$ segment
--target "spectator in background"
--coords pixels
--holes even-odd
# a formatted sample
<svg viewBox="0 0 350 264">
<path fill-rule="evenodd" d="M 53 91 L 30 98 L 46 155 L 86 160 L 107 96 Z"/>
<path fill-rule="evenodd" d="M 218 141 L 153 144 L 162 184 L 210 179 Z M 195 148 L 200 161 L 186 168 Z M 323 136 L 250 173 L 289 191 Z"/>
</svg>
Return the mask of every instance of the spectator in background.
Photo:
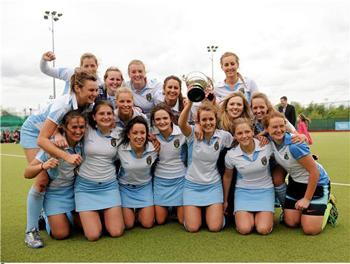
<svg viewBox="0 0 350 264">
<path fill-rule="evenodd" d="M 280 98 L 281 106 L 278 107 L 279 112 L 284 113 L 289 122 L 295 127 L 296 125 L 296 113 L 295 109 L 293 105 L 288 104 L 286 96 L 283 96 Z"/>
<path fill-rule="evenodd" d="M 298 118 L 298 121 L 297 130 L 299 134 L 304 134 L 308 139 L 308 145 L 312 145 L 313 144 L 312 139 L 308 132 L 308 127 L 309 123 L 311 123 L 310 119 L 308 118 L 303 114 L 299 114 L 297 120 Z"/>
</svg>

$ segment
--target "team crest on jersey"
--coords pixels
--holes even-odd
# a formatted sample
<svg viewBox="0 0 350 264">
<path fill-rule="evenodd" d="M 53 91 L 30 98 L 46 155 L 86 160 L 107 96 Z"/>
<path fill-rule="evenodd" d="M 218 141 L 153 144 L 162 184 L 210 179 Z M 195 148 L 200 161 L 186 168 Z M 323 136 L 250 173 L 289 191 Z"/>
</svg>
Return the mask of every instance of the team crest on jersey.
<svg viewBox="0 0 350 264">
<path fill-rule="evenodd" d="M 146 160 L 146 161 L 149 166 L 152 162 L 152 158 L 150 155 Z"/>
<path fill-rule="evenodd" d="M 112 147 L 116 147 L 116 140 L 117 139 L 113 138 L 111 140 L 111 145 Z"/>
<path fill-rule="evenodd" d="M 180 140 L 178 139 L 177 138 L 174 142 L 174 146 L 175 148 L 179 148 L 180 144 Z"/>
<path fill-rule="evenodd" d="M 242 88 L 238 90 L 243 94 L 245 94 L 245 92 L 244 88 Z"/>
<path fill-rule="evenodd" d="M 149 93 L 146 95 L 146 99 L 149 101 L 153 100 L 152 99 L 152 97 L 151 93 Z"/>
<path fill-rule="evenodd" d="M 284 155 L 284 158 L 285 160 L 289 160 L 289 157 L 287 153 Z"/>
<path fill-rule="evenodd" d="M 267 163 L 267 158 L 265 157 L 264 156 L 261 160 L 262 164 L 265 166 Z"/>
<path fill-rule="evenodd" d="M 214 146 L 214 149 L 217 151 L 219 148 L 219 143 L 217 141 Z"/>
</svg>

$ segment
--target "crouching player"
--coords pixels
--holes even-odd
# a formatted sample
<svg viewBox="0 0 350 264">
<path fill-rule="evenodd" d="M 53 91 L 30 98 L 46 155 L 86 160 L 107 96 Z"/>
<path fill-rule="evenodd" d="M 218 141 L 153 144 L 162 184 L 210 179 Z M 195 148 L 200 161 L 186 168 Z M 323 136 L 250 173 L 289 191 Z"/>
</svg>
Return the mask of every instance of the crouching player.
<svg viewBox="0 0 350 264">
<path fill-rule="evenodd" d="M 76 166 L 68 163 L 66 161 L 52 157 L 41 149 L 34 160 L 29 164 L 24 173 L 25 178 L 31 179 L 37 176 L 42 170 L 46 170 L 50 178 L 46 191 L 43 205 L 45 214 L 47 215 L 50 229 L 47 231 L 56 239 L 64 239 L 70 236 L 70 220 L 67 215 L 75 210 L 74 193 L 74 185 L 75 177 L 74 170 Z M 81 152 L 82 154 L 82 144 L 81 140 L 84 136 L 86 124 L 86 117 L 78 110 L 74 110 L 69 112 L 64 116 L 61 124 L 68 146 L 64 151 L 72 155 L 79 155 L 82 162 Z M 25 242 L 29 248 L 39 248 L 44 246 L 39 231 L 35 232 L 27 232 Z M 35 215 L 30 211 L 27 215 L 33 219 L 29 222 L 37 223 L 40 215 Z M 73 214 L 74 223 L 80 222 L 77 214 Z M 33 228 L 29 226 L 26 228 L 30 230 Z"/>
<path fill-rule="evenodd" d="M 306 143 L 298 144 L 291 142 L 291 135 L 286 130 L 286 123 L 284 114 L 273 111 L 263 119 L 263 125 L 268 131 L 274 153 L 276 160 L 289 174 L 289 180 L 285 204 L 285 212 L 284 219 L 286 224 L 291 227 L 296 227 L 301 225 L 305 234 L 310 235 L 316 235 L 320 233 L 327 222 L 329 215 L 330 208 L 327 210 L 330 191 L 330 181 L 328 175 L 321 165 L 314 160 Z"/>
</svg>

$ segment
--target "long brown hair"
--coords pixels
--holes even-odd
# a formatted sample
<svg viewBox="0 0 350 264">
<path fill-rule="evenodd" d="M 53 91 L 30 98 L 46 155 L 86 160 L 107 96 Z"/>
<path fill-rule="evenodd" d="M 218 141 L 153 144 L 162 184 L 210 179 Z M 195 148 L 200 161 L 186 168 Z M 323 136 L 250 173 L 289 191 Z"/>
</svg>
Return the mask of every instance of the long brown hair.
<svg viewBox="0 0 350 264">
<path fill-rule="evenodd" d="M 71 76 L 70 83 L 70 93 L 76 93 L 74 87 L 77 86 L 81 89 L 84 85 L 85 81 L 89 80 L 92 81 L 97 81 L 97 76 L 94 74 L 93 74 L 86 70 L 79 67 L 78 66 L 75 70 L 74 74 Z"/>
<path fill-rule="evenodd" d="M 181 89 L 182 84 L 181 79 L 176 76 L 172 75 L 170 76 L 169 76 L 164 79 L 163 88 L 163 90 L 166 86 L 168 81 L 170 80 L 174 80 L 178 82 L 179 83 L 180 91 L 179 98 L 178 96 L 179 102 L 179 110 L 181 113 L 184 108 L 184 104 L 183 102 L 184 100 Z"/>
</svg>

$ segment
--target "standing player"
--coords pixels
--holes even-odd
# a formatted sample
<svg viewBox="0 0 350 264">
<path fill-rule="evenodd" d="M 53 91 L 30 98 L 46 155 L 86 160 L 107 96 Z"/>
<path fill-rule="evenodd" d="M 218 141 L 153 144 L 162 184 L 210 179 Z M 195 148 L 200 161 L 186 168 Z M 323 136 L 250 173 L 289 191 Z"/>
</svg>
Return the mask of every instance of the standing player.
<svg viewBox="0 0 350 264">
<path fill-rule="evenodd" d="M 233 122 L 232 132 L 239 145 L 227 152 L 225 159 L 225 164 L 226 168 L 223 178 L 224 200 L 224 210 L 226 210 L 228 203 L 228 196 L 233 174 L 233 168 L 236 167 L 238 172 L 237 180 L 235 184 L 234 211 L 236 227 L 239 233 L 245 235 L 251 233 L 254 226 L 259 234 L 266 235 L 272 231 L 274 218 L 274 202 L 275 196 L 274 189 L 270 172 L 269 163 L 270 157 L 272 153 L 272 149 L 270 143 L 260 148 L 258 140 L 254 138 L 253 124 L 251 120 L 243 118 L 238 118 Z"/>
<path fill-rule="evenodd" d="M 239 67 L 239 60 L 238 56 L 234 53 L 230 52 L 225 52 L 221 57 L 220 61 L 222 70 L 224 71 L 226 77 L 224 81 L 220 82 L 215 86 L 215 90 L 217 101 L 218 103 L 225 98 L 225 97 L 233 92 L 238 91 L 244 94 L 250 105 L 251 101 L 251 95 L 256 92 L 258 92 L 258 88 L 255 82 L 251 79 L 247 77 L 242 77 L 242 75 L 237 71 Z"/>
<path fill-rule="evenodd" d="M 118 147 L 118 154 L 117 158 L 120 160 L 121 166 L 118 176 L 120 187 L 123 211 L 124 221 L 126 229 L 131 229 L 134 225 L 136 217 L 135 212 L 137 212 L 139 221 L 144 228 L 150 228 L 153 226 L 155 217 L 153 195 L 151 169 L 153 164 L 157 158 L 157 153 L 154 148 L 152 143 L 148 141 L 149 130 L 147 121 L 141 116 L 136 116 L 128 122 L 121 135 L 121 142 Z"/>
<path fill-rule="evenodd" d="M 70 85 L 71 77 L 74 73 L 74 68 L 53 68 L 47 63 L 56 59 L 55 53 L 51 52 L 45 52 L 42 57 L 40 64 L 40 68 L 43 73 L 51 77 L 66 81 L 66 84 L 62 95 L 70 93 Z M 98 62 L 96 56 L 90 53 L 84 53 L 80 59 L 80 68 L 84 69 L 92 74 L 97 76 Z M 99 90 L 98 91 L 98 96 L 103 95 L 103 81 L 97 77 Z"/>
<path fill-rule="evenodd" d="M 76 179 L 74 191 L 75 196 L 76 210 L 79 214 L 85 235 L 89 241 L 95 241 L 99 239 L 102 233 L 102 223 L 99 212 L 103 213 L 105 226 L 108 233 L 113 237 L 120 237 L 123 233 L 124 228 L 123 217 L 121 206 L 121 201 L 118 183 L 116 179 L 116 169 L 114 165 L 114 160 L 117 153 L 117 138 L 112 137 L 111 132 L 111 127 L 113 123 L 113 107 L 109 101 L 101 100 L 96 103 L 89 118 L 89 122 L 84 139 L 84 161 L 79 168 L 78 175 Z"/>
<path fill-rule="evenodd" d="M 183 198 L 184 208 L 184 226 L 190 232 L 194 232 L 198 231 L 202 223 L 202 208 L 205 208 L 206 214 L 206 222 L 210 231 L 216 232 L 221 230 L 225 225 L 223 213 L 223 192 L 221 178 L 216 165 L 220 152 L 223 148 L 231 146 L 233 139 L 232 135 L 228 132 L 216 129 L 217 121 L 217 108 L 211 104 L 207 103 L 201 104 L 197 109 L 198 123 L 204 134 L 203 140 L 199 141 L 196 137 L 194 131 L 195 127 L 188 124 L 187 122 L 193 102 L 189 100 L 179 118 L 179 126 L 183 134 L 187 137 L 188 151 L 188 168 L 185 181 Z"/>
<path fill-rule="evenodd" d="M 162 89 L 162 84 L 154 79 L 154 80 L 147 79 L 146 74 L 145 66 L 143 62 L 139 60 L 132 60 L 128 66 L 128 73 L 131 80 L 127 82 L 127 86 L 130 87 L 134 94 L 134 102 L 135 106 L 141 108 L 143 112 L 149 117 L 151 111 L 155 105 L 154 98 L 156 92 Z"/>
<path fill-rule="evenodd" d="M 71 110 L 89 111 L 91 105 L 95 100 L 97 93 L 97 80 L 95 76 L 84 70 L 77 68 L 71 79 L 71 93 L 59 97 L 44 109 L 39 112 L 28 117 L 28 118 L 22 126 L 20 143 L 24 150 L 28 163 L 32 162 L 39 151 L 40 147 L 47 153 L 60 159 L 64 160 L 68 163 L 77 166 L 82 162 L 82 157 L 77 154 L 71 154 L 66 152 L 55 145 L 50 139 L 55 132 L 64 115 Z M 32 232 L 32 237 L 37 238 L 38 228 L 38 221 L 36 220 L 42 209 L 45 192 L 45 188 L 49 181 L 49 177 L 44 169 L 37 176 L 34 183 L 29 192 L 27 203 L 27 225 L 31 230 L 27 229 L 27 233 Z M 60 145 L 60 147 L 69 147 L 65 138 Z M 34 245 L 37 242 L 33 241 Z"/>
<path fill-rule="evenodd" d="M 183 188 L 186 172 L 185 162 L 187 146 L 185 137 L 178 126 L 173 123 L 175 117 L 170 107 L 165 104 L 159 104 L 151 111 L 151 123 L 153 127 L 153 134 L 161 145 L 158 160 L 156 164 L 154 175 L 154 197 L 156 220 L 158 224 L 162 224 L 166 221 L 168 213 L 168 207 L 177 207 L 177 216 L 181 225 L 183 222 Z"/>
<path fill-rule="evenodd" d="M 291 135 L 286 130 L 286 123 L 284 114 L 274 111 L 263 119 L 263 125 L 268 131 L 269 135 L 272 140 L 272 146 L 276 160 L 289 174 L 289 181 L 287 189 L 287 194 L 285 203 L 284 218 L 285 223 L 292 228 L 301 225 L 305 234 L 310 235 L 317 235 L 322 231 L 323 227 L 324 217 L 329 197 L 330 189 L 330 181 L 328 176 L 323 167 L 314 160 L 306 143 L 298 145 L 292 142 Z"/>
<path fill-rule="evenodd" d="M 36 157 L 28 166 L 25 171 L 24 176 L 29 179 L 36 177 L 41 171 L 45 170 L 50 177 L 50 181 L 46 191 L 43 205 L 45 213 L 48 217 L 51 234 L 55 239 L 66 239 L 70 234 L 70 224 L 67 214 L 75 210 L 74 193 L 73 187 L 75 179 L 74 170 L 76 166 L 68 163 L 63 160 L 52 157 L 47 153 L 42 150 L 40 150 Z M 78 110 L 72 110 L 65 115 L 62 120 L 61 127 L 68 143 L 68 148 L 63 150 L 69 154 L 76 154 L 82 156 L 82 142 L 79 141 L 84 137 L 86 122 L 86 116 Z M 36 226 L 27 226 L 27 231 L 25 242 L 29 248 L 39 248 L 44 246 L 40 236 L 36 230 Z M 29 223 L 37 223 L 39 219 L 39 215 L 34 215 L 28 212 L 28 216 L 33 217 Z M 73 218 L 77 219 L 77 215 L 73 214 Z M 27 210 L 31 210 L 28 206 Z"/>
<path fill-rule="evenodd" d="M 103 95 L 100 95 L 98 99 L 97 97 L 97 101 L 100 100 L 106 100 L 112 103 L 112 104 L 115 110 L 116 108 L 115 102 L 116 98 L 116 91 L 120 88 L 124 81 L 123 76 L 120 70 L 116 67 L 111 66 L 107 69 L 104 76 L 104 86 Z"/>
</svg>

